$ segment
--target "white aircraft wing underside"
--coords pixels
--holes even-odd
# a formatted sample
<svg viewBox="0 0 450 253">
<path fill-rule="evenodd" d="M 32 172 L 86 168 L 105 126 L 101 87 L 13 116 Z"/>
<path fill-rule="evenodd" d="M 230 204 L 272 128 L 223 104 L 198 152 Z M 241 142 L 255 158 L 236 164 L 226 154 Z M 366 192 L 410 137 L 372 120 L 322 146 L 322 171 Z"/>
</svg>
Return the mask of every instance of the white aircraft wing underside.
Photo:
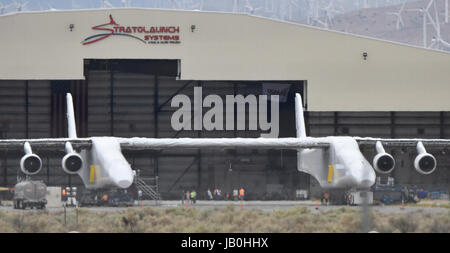
<svg viewBox="0 0 450 253">
<path fill-rule="evenodd" d="M 257 148 L 280 149 L 294 149 L 317 148 L 329 148 L 329 143 L 325 141 L 319 141 L 316 139 L 304 138 L 306 139 L 290 138 L 279 138 L 275 139 L 267 138 L 200 138 L 196 139 L 192 138 L 181 138 L 175 139 L 163 138 L 159 139 L 151 138 L 118 138 L 119 143 L 120 141 L 122 149 L 157 149 L 180 148 L 216 148 L 220 149 L 235 148 Z"/>
<path fill-rule="evenodd" d="M 426 146 L 432 148 L 441 148 L 450 147 L 450 139 L 430 139 L 412 138 L 406 139 L 408 138 L 399 139 L 383 138 L 361 137 L 352 137 L 357 141 L 359 145 L 368 146 L 375 146 L 376 142 L 379 141 L 386 147 L 416 147 L 418 142 L 422 142 Z"/>
<path fill-rule="evenodd" d="M 117 140 L 120 144 L 123 150 L 153 150 L 175 148 L 215 148 L 219 149 L 236 148 L 291 149 L 321 148 L 329 148 L 329 142 L 320 138 L 306 138 L 302 139 L 294 138 L 221 138 L 200 138 L 196 139 L 192 138 L 149 138 L 135 137 L 131 138 L 111 137 L 93 137 L 91 138 L 79 138 L 75 139 L 65 138 L 26 139 L 18 139 L 0 140 L 0 150 L 7 150 L 22 149 L 25 142 L 29 142 L 31 146 L 39 150 L 64 150 L 64 143 L 69 142 L 73 145 L 75 149 L 89 149 L 92 145 L 92 138 L 112 138 Z"/>
</svg>

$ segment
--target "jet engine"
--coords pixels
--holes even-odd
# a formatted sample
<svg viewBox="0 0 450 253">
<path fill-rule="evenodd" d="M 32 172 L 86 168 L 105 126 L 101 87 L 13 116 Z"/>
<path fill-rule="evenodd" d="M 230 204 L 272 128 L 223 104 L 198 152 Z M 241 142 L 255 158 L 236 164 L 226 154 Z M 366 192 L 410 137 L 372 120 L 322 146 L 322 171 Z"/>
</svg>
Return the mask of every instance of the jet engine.
<svg viewBox="0 0 450 253">
<path fill-rule="evenodd" d="M 62 162 L 62 167 L 65 172 L 69 174 L 74 174 L 78 173 L 81 169 L 83 165 L 83 160 L 81 156 L 73 150 L 72 145 L 68 142 L 66 142 L 65 146 L 66 152 L 67 154 L 63 157 Z"/>
<path fill-rule="evenodd" d="M 386 153 L 381 143 L 382 142 L 377 141 L 376 145 L 377 155 L 374 157 L 373 162 L 373 166 L 376 171 L 383 174 L 387 174 L 393 171 L 393 170 L 395 166 L 395 161 L 391 154 Z"/>
<path fill-rule="evenodd" d="M 24 147 L 25 155 L 21 158 L 20 163 L 20 168 L 22 172 L 28 175 L 34 175 L 40 172 L 40 171 L 42 167 L 42 162 L 41 158 L 37 155 L 32 153 L 32 150 L 30 145 L 27 141 L 24 145 Z"/>
<path fill-rule="evenodd" d="M 414 162 L 414 166 L 417 171 L 421 174 L 426 175 L 433 173 L 435 171 L 437 163 L 435 157 L 432 155 L 426 152 L 422 142 L 418 142 L 417 147 L 418 155 L 415 159 Z"/>
</svg>

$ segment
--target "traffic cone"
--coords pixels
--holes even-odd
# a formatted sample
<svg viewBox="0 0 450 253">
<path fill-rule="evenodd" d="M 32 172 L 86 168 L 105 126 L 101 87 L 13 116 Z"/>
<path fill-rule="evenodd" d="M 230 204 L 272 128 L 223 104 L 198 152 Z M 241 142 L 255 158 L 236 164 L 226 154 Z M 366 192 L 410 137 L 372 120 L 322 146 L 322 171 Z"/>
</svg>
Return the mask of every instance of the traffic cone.
<svg viewBox="0 0 450 253">
<path fill-rule="evenodd" d="M 320 201 L 316 200 L 316 204 L 315 209 L 318 210 L 319 208 L 319 202 Z"/>
</svg>

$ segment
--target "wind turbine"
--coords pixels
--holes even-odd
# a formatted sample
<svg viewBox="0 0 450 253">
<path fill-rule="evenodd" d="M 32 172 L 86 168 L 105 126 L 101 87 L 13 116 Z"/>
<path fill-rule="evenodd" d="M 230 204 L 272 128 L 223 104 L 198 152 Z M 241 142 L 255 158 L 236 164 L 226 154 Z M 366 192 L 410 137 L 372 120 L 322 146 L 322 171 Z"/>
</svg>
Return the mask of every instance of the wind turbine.
<svg viewBox="0 0 450 253">
<path fill-rule="evenodd" d="M 235 13 L 239 12 L 239 0 L 233 0 L 233 8 L 232 12 Z"/>
<path fill-rule="evenodd" d="M 275 8 L 274 6 L 275 4 L 274 5 L 274 0 L 265 0 L 264 7 L 264 8 L 266 12 L 273 13 Z"/>
<path fill-rule="evenodd" d="M 386 12 L 386 14 L 391 15 L 395 15 L 397 17 L 396 28 L 398 30 L 399 30 L 404 27 L 404 23 L 402 17 L 402 13 L 404 9 L 406 4 L 406 0 L 403 0 L 403 2 L 399 11 L 397 12 Z"/>
<path fill-rule="evenodd" d="M 334 14 L 337 14 L 341 12 L 337 10 L 335 4 L 335 0 L 330 0 L 329 4 L 326 7 L 322 8 L 321 8 L 325 13 L 325 27 L 328 28 L 328 24 L 333 25 L 334 23 L 333 18 L 334 20 Z"/>
<path fill-rule="evenodd" d="M 430 45 L 429 48 L 433 48 L 442 49 L 442 47 L 446 47 L 446 48 L 450 49 L 450 43 L 449 43 L 442 39 L 441 34 L 441 30 L 440 26 L 439 15 L 437 9 L 436 2 L 433 0 L 432 0 L 434 9 L 435 19 L 436 19 L 434 23 L 433 21 L 433 27 L 434 27 L 436 32 L 436 36 L 434 36 Z M 431 17 L 430 18 L 432 21 Z"/>
<path fill-rule="evenodd" d="M 107 0 L 102 0 L 101 8 L 113 8 L 114 6 Z"/>
<path fill-rule="evenodd" d="M 318 23 L 322 23 L 320 24 L 324 25 L 326 24 L 319 20 L 319 0 L 308 0 L 308 4 L 309 10 L 308 8 L 307 23 L 309 24 Z"/>
<path fill-rule="evenodd" d="M 15 6 L 17 12 L 22 12 L 27 4 L 29 3 L 27 2 L 23 2 L 15 0 L 13 2 L 13 3 Z"/>
<path fill-rule="evenodd" d="M 6 10 L 10 5 L 4 5 L 1 1 L 0 3 L 0 15 L 1 15 L 5 14 Z"/>
<path fill-rule="evenodd" d="M 298 3 L 294 0 L 288 0 L 288 20 L 292 20 L 293 18 L 293 7 L 298 8 Z"/>
<path fill-rule="evenodd" d="M 199 0 L 195 5 L 194 3 L 192 4 L 193 6 L 192 8 L 193 10 L 202 11 L 204 7 L 204 0 Z"/>
<path fill-rule="evenodd" d="M 361 1 L 362 3 L 362 8 L 366 9 L 369 8 L 368 0 L 359 0 L 355 3 L 357 3 L 357 7 L 358 9 L 361 8 Z"/>
<path fill-rule="evenodd" d="M 422 14 L 423 22 L 423 47 L 427 48 L 427 28 L 428 24 L 432 24 L 435 29 L 437 30 L 437 27 L 434 21 L 429 12 L 429 10 L 433 4 L 434 2 L 434 0 L 430 0 L 430 1 L 425 8 L 415 9 L 409 9 L 406 11 L 416 11 Z M 428 23 L 428 20 L 430 20 L 430 23 Z"/>
<path fill-rule="evenodd" d="M 253 14 L 257 11 L 261 9 L 261 7 L 255 8 L 250 4 L 249 0 L 246 0 L 246 3 L 245 8 L 248 9 L 248 13 Z"/>
<path fill-rule="evenodd" d="M 445 0 L 445 23 L 449 23 L 449 0 Z"/>
<path fill-rule="evenodd" d="M 122 5 L 125 9 L 126 8 L 130 7 L 131 1 L 132 0 L 121 0 Z"/>
</svg>

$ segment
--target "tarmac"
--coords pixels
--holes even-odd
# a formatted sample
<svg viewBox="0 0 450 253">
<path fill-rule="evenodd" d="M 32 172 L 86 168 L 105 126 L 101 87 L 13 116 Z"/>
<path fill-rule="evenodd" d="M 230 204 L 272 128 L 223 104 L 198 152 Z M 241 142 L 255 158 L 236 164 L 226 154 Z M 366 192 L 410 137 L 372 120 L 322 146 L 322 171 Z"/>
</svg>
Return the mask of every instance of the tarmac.
<svg viewBox="0 0 450 253">
<path fill-rule="evenodd" d="M 96 207 L 82 207 L 80 208 L 96 212 L 110 212 L 124 210 L 130 208 L 145 208 L 149 207 L 166 209 L 179 207 L 188 208 L 197 208 L 202 210 L 211 209 L 221 209 L 232 205 L 236 209 L 250 210 L 255 209 L 269 212 L 277 210 L 283 210 L 295 207 L 304 206 L 308 207 L 313 212 L 324 212 L 344 207 L 343 205 L 325 205 L 319 204 L 317 207 L 315 201 L 306 200 L 302 201 L 220 201 L 213 201 L 199 200 L 194 204 L 182 204 L 181 201 L 153 201 L 143 200 L 145 201 L 135 203 L 135 205 L 130 207 L 106 207 L 102 206 Z M 403 210 L 400 205 L 373 205 L 368 207 L 372 211 L 376 211 L 382 213 L 390 213 L 395 214 L 415 212 L 438 213 L 446 213 L 450 214 L 450 209 L 442 207 L 432 207 L 406 206 Z M 0 206 L 0 210 L 14 210 L 11 203 L 3 202 L 3 206 Z M 46 211 L 53 212 L 63 211 L 64 207 L 47 207 Z M 349 208 L 353 208 L 359 210 L 363 208 L 359 206 L 346 206 Z M 32 210 L 29 209 L 25 210 L 16 210 L 26 212 Z M 74 207 L 67 207 L 68 210 L 74 209 Z M 42 211 L 33 209 L 32 211 Z"/>
</svg>

